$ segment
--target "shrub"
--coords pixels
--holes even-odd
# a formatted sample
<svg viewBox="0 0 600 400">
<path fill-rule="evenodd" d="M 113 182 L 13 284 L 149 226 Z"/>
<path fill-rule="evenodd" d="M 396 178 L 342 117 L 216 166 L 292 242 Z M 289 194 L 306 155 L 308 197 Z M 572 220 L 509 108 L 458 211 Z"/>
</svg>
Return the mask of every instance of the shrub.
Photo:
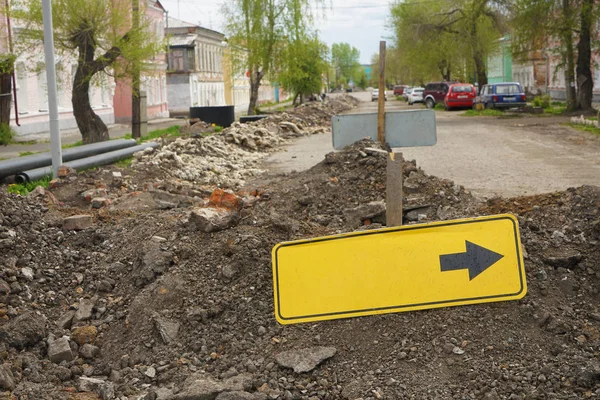
<svg viewBox="0 0 600 400">
<path fill-rule="evenodd" d="M 0 124 L 0 145 L 7 145 L 12 142 L 12 141 L 14 137 L 14 132 L 12 128 L 7 124 Z"/>
<path fill-rule="evenodd" d="M 535 107 L 540 107 L 545 109 L 550 107 L 551 105 L 551 97 L 548 95 L 544 95 L 542 96 L 536 96 L 533 101 L 534 108 Z"/>
</svg>

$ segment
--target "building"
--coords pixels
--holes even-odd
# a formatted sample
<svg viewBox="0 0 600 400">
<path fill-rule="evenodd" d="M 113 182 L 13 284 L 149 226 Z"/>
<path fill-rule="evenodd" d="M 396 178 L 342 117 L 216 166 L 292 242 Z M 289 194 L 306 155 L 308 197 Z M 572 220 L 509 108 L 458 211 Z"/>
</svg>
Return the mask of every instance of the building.
<svg viewBox="0 0 600 400">
<path fill-rule="evenodd" d="M 169 102 L 169 111 L 171 116 L 187 115 L 190 107 L 201 106 L 220 106 L 225 105 L 225 91 L 223 59 L 226 46 L 225 35 L 219 32 L 169 17 L 167 28 L 169 53 L 168 60 L 167 86 Z"/>
<path fill-rule="evenodd" d="M 140 90 L 146 92 L 147 116 L 148 119 L 164 118 L 169 116 L 167 88 L 167 57 L 166 52 L 161 52 L 152 59 L 145 62 L 141 76 Z M 147 26 L 150 35 L 154 36 L 157 42 L 162 42 L 165 38 L 165 31 L 167 22 L 166 11 L 159 0 L 147 0 L 144 9 L 144 16 L 141 22 L 142 26 Z M 115 121 L 130 123 L 132 115 L 132 95 L 131 80 L 127 79 L 117 79 L 113 99 Z"/>
</svg>

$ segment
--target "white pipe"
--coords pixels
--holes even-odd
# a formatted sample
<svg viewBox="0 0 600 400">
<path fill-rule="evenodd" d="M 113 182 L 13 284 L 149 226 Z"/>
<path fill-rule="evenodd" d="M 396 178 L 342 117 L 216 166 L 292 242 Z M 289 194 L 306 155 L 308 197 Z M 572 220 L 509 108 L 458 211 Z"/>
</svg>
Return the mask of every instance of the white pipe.
<svg viewBox="0 0 600 400">
<path fill-rule="evenodd" d="M 58 170 L 62 162 L 62 154 L 60 133 L 59 126 L 57 97 L 56 78 L 53 31 L 52 22 L 52 13 L 51 0 L 42 0 L 44 33 L 44 45 L 46 69 L 49 113 L 49 124 L 51 140 L 52 167 L 53 177 L 58 178 Z"/>
</svg>

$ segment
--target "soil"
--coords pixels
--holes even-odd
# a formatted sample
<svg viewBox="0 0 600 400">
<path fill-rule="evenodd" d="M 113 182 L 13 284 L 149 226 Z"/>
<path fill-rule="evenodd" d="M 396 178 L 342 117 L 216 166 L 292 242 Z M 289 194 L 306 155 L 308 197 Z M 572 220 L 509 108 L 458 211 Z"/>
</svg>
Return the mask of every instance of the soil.
<svg viewBox="0 0 600 400">
<path fill-rule="evenodd" d="M 54 183 L 52 189 L 25 198 L 0 192 L 0 391 L 0 399 L 151 399 L 216 398 L 218 391 L 208 395 L 189 379 L 225 384 L 231 378 L 247 379 L 243 392 L 227 398 L 316 399 L 571 399 L 600 398 L 600 250 L 600 187 L 588 186 L 528 197 L 478 199 L 463 187 L 423 172 L 415 161 L 404 162 L 405 187 L 406 223 L 417 223 L 510 212 L 519 218 L 529 292 L 523 300 L 285 326 L 278 325 L 273 314 L 271 250 L 278 242 L 385 226 L 384 213 L 361 214 L 361 206 L 384 200 L 386 154 L 376 151 L 380 146 L 365 139 L 338 153 L 331 153 L 310 170 L 275 176 L 263 175 L 248 179 L 230 195 L 242 202 L 227 228 L 205 232 L 194 222 L 193 211 L 214 201 L 213 185 L 174 178 L 167 170 L 142 163 L 124 169 L 113 166 L 70 176 Z M 335 347 L 335 354 L 310 371 L 298 373 L 279 364 L 275 356 L 285 351 L 317 347 Z M 332 111 L 310 106 L 301 108 L 291 121 L 316 127 L 328 124 Z M 49 349 L 63 336 L 69 336 L 73 360 L 50 362 Z M 93 225 L 78 231 L 62 230 L 63 218 L 79 214 L 92 215 Z M 112 202 L 95 210 L 82 194 L 92 188 Z M 94 390 L 82 385 L 82 376 L 101 381 Z"/>
</svg>

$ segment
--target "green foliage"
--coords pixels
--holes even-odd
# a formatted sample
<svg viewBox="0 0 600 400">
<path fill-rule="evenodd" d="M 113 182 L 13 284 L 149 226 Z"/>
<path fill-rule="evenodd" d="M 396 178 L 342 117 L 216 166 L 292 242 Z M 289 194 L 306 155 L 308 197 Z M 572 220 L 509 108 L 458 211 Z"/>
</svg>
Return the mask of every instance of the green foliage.
<svg viewBox="0 0 600 400">
<path fill-rule="evenodd" d="M 333 43 L 331 50 L 331 60 L 335 73 L 335 81 L 337 86 L 349 84 L 352 80 L 356 85 L 360 81 L 362 69 L 359 62 L 360 56 L 360 51 L 354 47 L 347 43 Z"/>
<path fill-rule="evenodd" d="M 574 124 L 570 123 L 569 125 L 573 128 L 578 130 L 587 132 L 600 136 L 600 129 L 593 126 L 588 125 Z"/>
<path fill-rule="evenodd" d="M 40 152 L 25 151 L 27 152 L 19 152 L 19 157 L 22 157 L 32 155 L 39 153 Z"/>
<path fill-rule="evenodd" d="M 322 74 L 326 72 L 327 64 L 325 60 L 328 50 L 326 45 L 320 41 L 317 37 L 307 34 L 300 37 L 295 41 L 287 45 L 283 51 L 281 70 L 279 74 L 279 81 L 284 88 L 293 93 L 308 96 L 314 93 L 320 93 L 322 86 Z"/>
<path fill-rule="evenodd" d="M 154 130 L 149 132 L 146 136 L 142 137 L 137 141 L 141 143 L 153 140 L 162 137 L 166 138 L 173 137 L 178 137 L 182 135 L 180 131 L 181 127 L 179 125 L 175 125 L 165 129 Z"/>
<path fill-rule="evenodd" d="M 544 112 L 549 114 L 556 115 L 561 115 L 565 113 L 567 109 L 566 105 L 563 104 L 559 106 L 551 106 L 544 108 Z"/>
<path fill-rule="evenodd" d="M 13 72 L 14 68 L 14 63 L 17 57 L 13 54 L 3 54 L 1 55 L 0 56 L 0 74 L 9 74 Z"/>
<path fill-rule="evenodd" d="M 540 107 L 545 109 L 550 108 L 551 98 L 549 95 L 545 95 L 541 96 L 535 96 L 533 101 L 532 103 L 534 107 Z"/>
<path fill-rule="evenodd" d="M 25 196 L 35 189 L 36 187 L 40 186 L 44 188 L 48 188 L 51 180 L 51 176 L 47 176 L 39 180 L 28 182 L 21 184 L 12 184 L 8 185 L 7 190 L 8 193 L 19 194 Z"/>
<path fill-rule="evenodd" d="M 222 132 L 224 128 L 221 126 L 217 125 L 213 127 L 213 131 L 216 133 Z"/>
<path fill-rule="evenodd" d="M 445 110 L 445 107 L 443 103 L 439 103 L 439 102 L 435 104 L 434 110 L 439 110 L 437 111 L 443 110 L 441 111 Z"/>
<path fill-rule="evenodd" d="M 396 100 L 402 101 L 406 101 L 407 100 L 403 98 L 405 97 L 400 96 L 396 96 Z"/>
<path fill-rule="evenodd" d="M 12 128 L 9 124 L 5 124 L 3 123 L 1 124 L 0 125 L 0 145 L 7 145 L 13 141 L 15 134 Z"/>
<path fill-rule="evenodd" d="M 124 159 L 123 159 L 116 162 L 114 165 L 120 168 L 128 168 L 131 166 L 133 159 L 133 157 L 129 157 Z"/>
<path fill-rule="evenodd" d="M 61 147 L 64 149 L 72 148 L 77 147 L 83 145 L 83 142 L 80 140 L 73 143 L 62 145 Z"/>
<path fill-rule="evenodd" d="M 480 111 L 474 110 L 471 109 L 464 112 L 461 116 L 465 116 L 469 117 L 476 116 L 480 116 L 499 117 L 505 115 L 502 111 L 494 109 L 485 109 Z"/>
</svg>

